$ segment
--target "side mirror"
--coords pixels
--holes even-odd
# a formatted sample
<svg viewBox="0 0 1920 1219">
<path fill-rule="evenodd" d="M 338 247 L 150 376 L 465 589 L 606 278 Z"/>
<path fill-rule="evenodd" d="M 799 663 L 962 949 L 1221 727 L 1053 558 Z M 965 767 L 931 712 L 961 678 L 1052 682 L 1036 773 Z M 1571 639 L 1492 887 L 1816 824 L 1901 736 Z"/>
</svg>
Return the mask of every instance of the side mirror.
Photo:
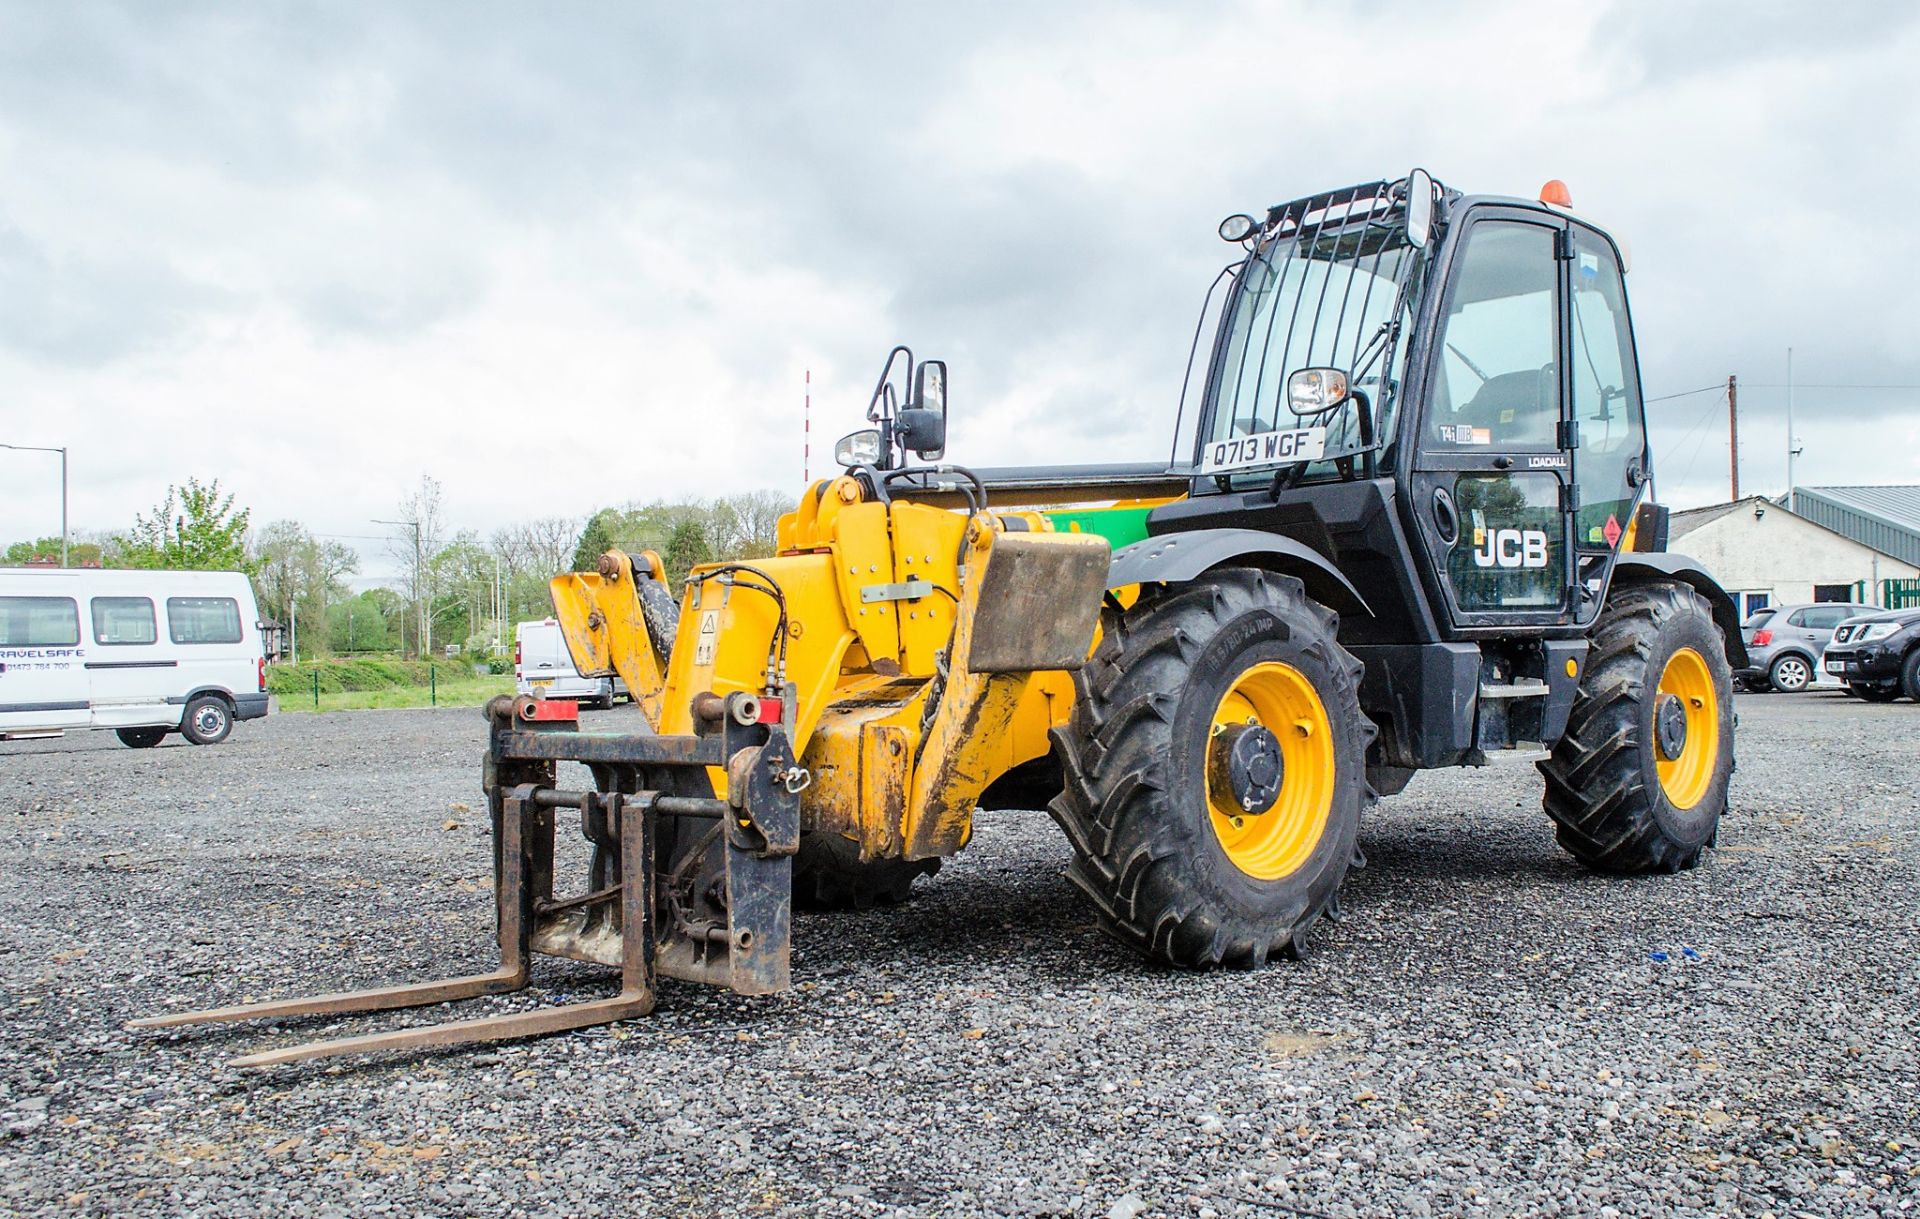
<svg viewBox="0 0 1920 1219">
<path fill-rule="evenodd" d="M 927 360 L 918 365 L 915 372 L 913 401 L 896 415 L 894 427 L 895 435 L 903 449 L 912 451 L 923 459 L 936 460 L 944 455 L 947 411 L 947 367 L 943 361 Z"/>
<path fill-rule="evenodd" d="M 845 435 L 837 441 L 834 447 L 834 461 L 845 469 L 860 466 L 874 466 L 881 456 L 881 432 L 877 429 L 865 429 Z"/>
<path fill-rule="evenodd" d="M 1297 370 L 1289 376 L 1287 386 L 1287 401 L 1290 409 L 1296 416 L 1311 416 L 1333 409 L 1348 400 L 1351 395 L 1347 374 L 1344 370 L 1322 367 Z"/>
<path fill-rule="evenodd" d="M 1434 212 L 1434 184 L 1426 170 L 1417 168 L 1411 171 L 1407 179 L 1407 206 L 1405 227 L 1408 243 L 1416 249 L 1425 249 L 1431 237 Z"/>
</svg>

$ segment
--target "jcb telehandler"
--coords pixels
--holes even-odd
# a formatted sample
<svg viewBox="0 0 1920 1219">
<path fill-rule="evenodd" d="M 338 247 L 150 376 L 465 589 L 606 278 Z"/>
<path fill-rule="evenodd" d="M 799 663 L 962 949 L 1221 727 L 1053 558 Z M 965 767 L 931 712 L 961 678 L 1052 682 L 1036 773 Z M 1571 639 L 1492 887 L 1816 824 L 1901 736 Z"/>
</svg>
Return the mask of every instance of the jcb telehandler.
<svg viewBox="0 0 1920 1219">
<path fill-rule="evenodd" d="M 975 807 L 1048 805 L 1075 852 L 1070 874 L 1107 929 L 1153 958 L 1182 966 L 1251 965 L 1302 949 L 1356 859 L 1360 815 L 1420 770 L 1544 752 L 1545 807 L 1565 848 L 1595 868 L 1623 872 L 1688 869 L 1715 840 L 1734 752 L 1729 673 L 1745 659 L 1732 603 L 1704 569 L 1664 550 L 1619 248 L 1551 183 L 1538 201 L 1457 194 L 1417 170 L 1403 178 L 1318 194 L 1223 222 L 1220 236 L 1243 249 L 1227 267 L 1190 449 L 1172 466 L 974 471 L 936 463 L 945 447 L 947 367 L 895 348 L 875 390 L 867 429 L 837 446 L 845 474 L 813 484 L 780 523 L 776 556 L 696 567 L 676 604 L 657 556 L 608 552 L 596 573 L 556 577 L 553 602 L 580 672 L 622 676 L 644 713 L 623 731 L 581 731 L 572 703 L 497 698 L 483 781 L 492 818 L 501 968 L 483 976 L 151 1018 L 145 1027 L 411 1006 L 524 988 L 537 952 L 620 968 L 620 994 L 597 1002 L 300 1045 L 237 1060 L 253 1066 L 340 1053 L 526 1036 L 648 1013 L 660 974 L 759 994 L 787 986 L 792 903 L 890 903 L 968 842 Z M 593 852 L 585 883 L 564 896 L 554 888 L 556 813 L 575 814 Z M 585 762 L 591 785 L 560 786 L 559 762 Z"/>
</svg>

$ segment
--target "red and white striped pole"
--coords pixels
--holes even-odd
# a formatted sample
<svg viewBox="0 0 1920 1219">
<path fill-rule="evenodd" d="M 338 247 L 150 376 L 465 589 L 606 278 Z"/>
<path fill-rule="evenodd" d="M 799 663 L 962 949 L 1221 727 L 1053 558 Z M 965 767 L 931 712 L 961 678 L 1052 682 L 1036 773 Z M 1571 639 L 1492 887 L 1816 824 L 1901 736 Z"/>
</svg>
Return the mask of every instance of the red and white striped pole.
<svg viewBox="0 0 1920 1219">
<path fill-rule="evenodd" d="M 803 422 L 803 486 L 810 485 L 810 368 L 805 371 L 805 382 Z"/>
</svg>

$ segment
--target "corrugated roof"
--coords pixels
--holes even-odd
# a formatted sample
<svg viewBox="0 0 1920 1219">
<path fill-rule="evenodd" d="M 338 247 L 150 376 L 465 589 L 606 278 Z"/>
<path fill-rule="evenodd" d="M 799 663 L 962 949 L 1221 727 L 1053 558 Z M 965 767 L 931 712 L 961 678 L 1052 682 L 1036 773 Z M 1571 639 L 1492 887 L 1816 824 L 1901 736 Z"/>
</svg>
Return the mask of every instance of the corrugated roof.
<svg viewBox="0 0 1920 1219">
<path fill-rule="evenodd" d="M 1852 486 L 1797 487 L 1793 490 L 1793 508 L 1801 515 L 1911 563 L 1920 563 L 1920 485 L 1870 485 Z"/>
<path fill-rule="evenodd" d="M 1863 486 L 1829 486 L 1796 488 L 1796 494 L 1810 494 L 1825 498 L 1846 507 L 1880 516 L 1901 527 L 1920 532 L 1920 485 L 1867 485 Z"/>
</svg>

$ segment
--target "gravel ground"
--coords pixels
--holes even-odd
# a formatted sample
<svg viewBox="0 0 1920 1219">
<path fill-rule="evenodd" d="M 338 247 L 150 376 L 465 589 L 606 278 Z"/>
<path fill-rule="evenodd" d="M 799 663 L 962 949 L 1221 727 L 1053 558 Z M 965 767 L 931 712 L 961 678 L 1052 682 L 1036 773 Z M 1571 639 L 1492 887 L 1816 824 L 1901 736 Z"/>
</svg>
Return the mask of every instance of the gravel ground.
<svg viewBox="0 0 1920 1219">
<path fill-rule="evenodd" d="M 1920 1209 L 1920 971 L 1920 709 L 1820 694 L 1742 697 L 1741 764 L 1720 850 L 1695 873 L 1622 881 L 1586 875 L 1554 847 L 1531 766 L 1421 776 L 1362 827 L 1369 867 L 1348 880 L 1345 921 L 1318 929 L 1310 960 L 1206 977 L 1152 969 L 1103 938 L 1062 874 L 1066 844 L 1040 814 L 983 814 L 974 845 L 900 911 L 800 917 L 791 993 L 753 1000 L 668 981 L 655 1018 L 522 1044 L 242 1074 L 221 1065 L 244 1048 L 426 1020 L 420 1013 L 156 1034 L 123 1032 L 121 1021 L 151 1011 L 487 969 L 491 907 L 477 786 L 483 724 L 476 710 L 281 717 L 242 726 L 224 747 L 126 751 L 107 733 L 0 746 L 0 1008 L 0 1214 L 226 1215 L 1067 1214 L 1083 1215 L 1910 1214 Z M 612 993 L 604 970 L 542 960 L 534 992 L 464 1005 L 463 1016 Z"/>
</svg>

